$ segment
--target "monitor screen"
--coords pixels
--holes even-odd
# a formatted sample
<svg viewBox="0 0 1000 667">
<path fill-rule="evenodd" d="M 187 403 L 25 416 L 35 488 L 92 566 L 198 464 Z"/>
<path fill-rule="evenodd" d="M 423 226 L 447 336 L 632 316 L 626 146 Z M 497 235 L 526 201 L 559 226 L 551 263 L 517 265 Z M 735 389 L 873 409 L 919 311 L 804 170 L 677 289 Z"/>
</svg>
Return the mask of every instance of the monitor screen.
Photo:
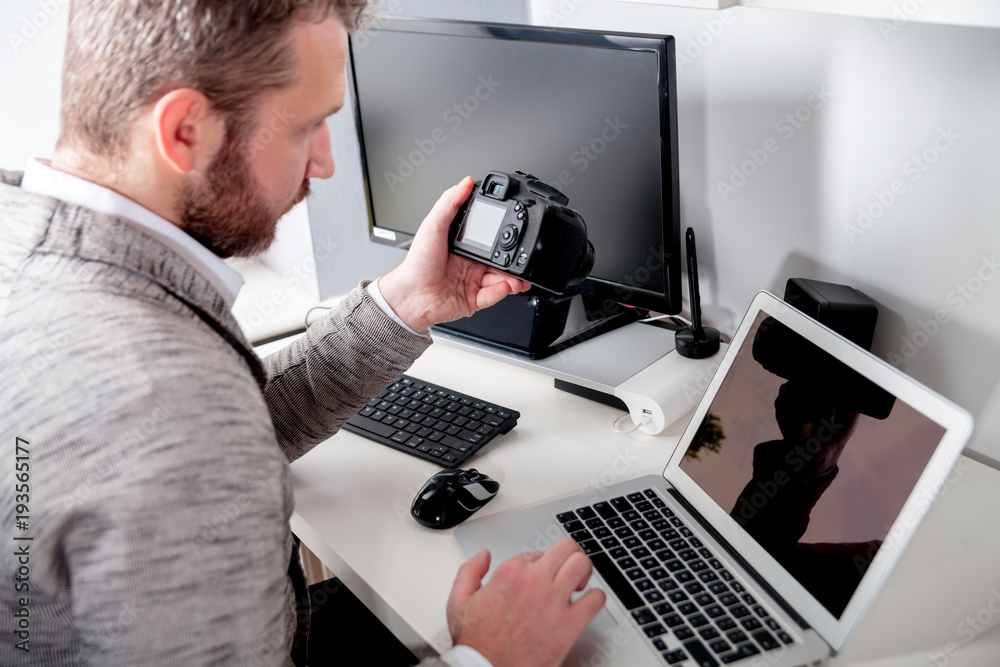
<svg viewBox="0 0 1000 667">
<path fill-rule="evenodd" d="M 373 31 L 352 37 L 353 91 L 373 240 L 406 248 L 423 217 L 444 190 L 468 175 L 480 180 L 490 171 L 526 171 L 563 192 L 585 221 L 596 256 L 593 272 L 574 290 L 628 305 L 669 313 L 680 311 L 679 220 L 673 49 L 672 37 L 613 34 L 461 22 L 392 19 Z M 492 219 L 484 209 L 478 229 L 488 236 Z"/>
</svg>

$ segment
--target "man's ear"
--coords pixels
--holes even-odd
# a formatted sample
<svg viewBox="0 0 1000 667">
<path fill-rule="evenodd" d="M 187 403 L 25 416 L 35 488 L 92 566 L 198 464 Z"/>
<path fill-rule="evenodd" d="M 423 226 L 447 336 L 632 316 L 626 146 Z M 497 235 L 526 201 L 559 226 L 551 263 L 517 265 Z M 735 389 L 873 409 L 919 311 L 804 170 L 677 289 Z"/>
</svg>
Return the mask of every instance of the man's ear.
<svg viewBox="0 0 1000 667">
<path fill-rule="evenodd" d="M 182 174 L 207 167 L 225 138 L 225 120 L 213 112 L 212 104 L 204 94 L 191 88 L 179 88 L 171 91 L 159 99 L 153 107 L 152 118 L 157 153 L 167 166 Z"/>
</svg>

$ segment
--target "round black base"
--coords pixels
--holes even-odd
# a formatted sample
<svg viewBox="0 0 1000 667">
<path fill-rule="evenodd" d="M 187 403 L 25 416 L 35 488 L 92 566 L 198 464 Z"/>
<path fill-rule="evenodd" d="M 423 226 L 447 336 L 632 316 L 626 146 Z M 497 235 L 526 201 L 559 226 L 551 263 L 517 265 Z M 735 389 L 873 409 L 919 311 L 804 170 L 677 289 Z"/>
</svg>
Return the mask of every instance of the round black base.
<svg viewBox="0 0 1000 667">
<path fill-rule="evenodd" d="M 678 353 L 687 358 L 700 359 L 711 357 L 720 350 L 721 336 L 719 330 L 711 327 L 703 327 L 699 335 L 690 327 L 676 331 L 675 338 L 675 346 Z"/>
</svg>

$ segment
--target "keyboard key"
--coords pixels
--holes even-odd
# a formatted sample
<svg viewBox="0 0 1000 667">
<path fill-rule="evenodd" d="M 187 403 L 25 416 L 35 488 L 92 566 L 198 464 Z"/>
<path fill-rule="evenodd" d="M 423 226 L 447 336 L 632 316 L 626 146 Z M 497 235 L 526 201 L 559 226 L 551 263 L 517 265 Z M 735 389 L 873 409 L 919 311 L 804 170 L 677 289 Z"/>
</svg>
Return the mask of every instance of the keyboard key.
<svg viewBox="0 0 1000 667">
<path fill-rule="evenodd" d="M 684 643 L 684 647 L 699 667 L 716 667 L 720 664 L 699 640 L 691 640 Z"/>
<path fill-rule="evenodd" d="M 664 628 L 661 624 L 657 623 L 652 625 L 644 626 L 643 630 L 648 637 L 656 637 L 663 634 L 667 632 L 666 628 Z"/>
<path fill-rule="evenodd" d="M 694 637 L 694 631 L 686 626 L 680 626 L 674 630 L 674 635 L 682 641 Z"/>
<path fill-rule="evenodd" d="M 723 653 L 729 651 L 731 648 L 730 644 L 724 640 L 720 640 L 713 642 L 709 645 L 712 650 L 716 653 Z"/>
<path fill-rule="evenodd" d="M 709 617 L 714 619 L 723 616 L 726 612 L 721 606 L 717 605 L 711 605 L 705 608 L 705 612 Z"/>
<path fill-rule="evenodd" d="M 656 618 L 648 608 L 643 607 L 643 608 L 633 611 L 632 615 L 638 624 L 645 625 L 656 620 Z"/>
<path fill-rule="evenodd" d="M 643 546 L 638 546 L 640 547 L 633 548 L 631 552 L 635 558 L 643 559 L 649 557 L 650 555 L 649 551 Z"/>
<path fill-rule="evenodd" d="M 368 432 L 387 438 L 394 434 L 397 430 L 392 427 L 381 423 L 380 419 L 386 417 L 385 413 L 381 413 L 381 418 L 377 417 L 380 413 L 376 412 L 370 417 L 359 417 L 351 419 L 356 419 L 358 427 Z"/>
<path fill-rule="evenodd" d="M 734 644 L 739 644 L 748 640 L 748 636 L 743 632 L 739 630 L 734 630 L 736 631 L 730 632 L 726 635 L 730 642 Z"/>
<path fill-rule="evenodd" d="M 732 619 L 727 617 L 723 617 L 716 621 L 718 626 L 721 630 L 725 632 L 730 630 L 736 627 L 736 622 Z"/>
<path fill-rule="evenodd" d="M 592 519 L 596 518 L 596 512 L 592 508 L 588 507 L 584 507 L 577 510 L 577 514 L 580 518 L 585 520 Z"/>
<path fill-rule="evenodd" d="M 681 649 L 676 649 L 676 650 L 663 654 L 663 658 L 665 659 L 668 664 L 676 664 L 682 661 L 687 659 L 687 655 Z"/>
<path fill-rule="evenodd" d="M 605 519 L 611 519 L 617 517 L 617 512 L 612 508 L 610 504 L 602 501 L 595 504 L 594 507 L 598 514 Z"/>
<path fill-rule="evenodd" d="M 651 591 L 655 586 L 655 585 L 651 580 L 647 579 L 640 579 L 634 583 L 635 587 L 641 592 Z"/>
<path fill-rule="evenodd" d="M 611 505 L 619 512 L 623 512 L 631 510 L 632 508 L 631 504 L 623 497 L 617 497 L 610 501 Z"/>
<path fill-rule="evenodd" d="M 779 642 L 766 630 L 761 630 L 752 634 L 753 637 L 764 650 L 772 650 L 780 647 Z"/>
<path fill-rule="evenodd" d="M 667 602 L 661 602 L 654 605 L 653 609 L 658 615 L 663 616 L 667 615 L 673 611 L 673 607 Z"/>
<path fill-rule="evenodd" d="M 590 554 L 592 563 L 607 585 L 627 609 L 632 610 L 644 606 L 643 598 L 638 594 L 608 555 L 602 552 Z"/>
</svg>

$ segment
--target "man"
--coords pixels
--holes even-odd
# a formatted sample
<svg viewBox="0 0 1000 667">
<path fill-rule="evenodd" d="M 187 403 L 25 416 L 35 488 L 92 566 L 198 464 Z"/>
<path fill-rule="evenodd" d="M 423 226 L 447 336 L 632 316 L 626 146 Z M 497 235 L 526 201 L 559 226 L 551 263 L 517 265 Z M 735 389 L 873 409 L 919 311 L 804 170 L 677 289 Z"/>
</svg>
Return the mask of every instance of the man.
<svg viewBox="0 0 1000 667">
<path fill-rule="evenodd" d="M 64 71 L 61 135 L 52 161 L 31 161 L 25 173 L 0 171 L 0 397 L 3 437 L 17 456 L 15 484 L 7 473 L 2 488 L 4 519 L 15 536 L 3 559 L 5 627 L 0 663 L 41 665 L 306 664 L 309 606 L 288 521 L 293 506 L 288 464 L 325 439 L 428 346 L 427 326 L 472 313 L 527 285 L 446 253 L 447 226 L 472 187 L 470 178 L 445 192 L 423 223 L 403 264 L 374 283 L 363 283 L 300 340 L 260 363 L 229 312 L 241 281 L 219 258 L 256 253 L 272 242 L 278 217 L 307 195 L 309 178 L 329 178 L 334 171 L 325 119 L 344 104 L 347 29 L 355 28 L 364 2 L 339 0 L 78 0 L 72 5 Z M 502 563 L 484 587 L 490 555 L 483 551 L 460 568 L 448 603 L 447 618 L 456 648 L 431 665 L 556 665 L 603 604 L 603 594 L 593 590 L 570 602 L 592 572 L 588 558 L 566 539 L 545 554 L 533 553 Z M 346 647 L 353 637 L 322 637 Z M 370 647 L 370 664 L 379 664 L 377 647 Z"/>
</svg>

